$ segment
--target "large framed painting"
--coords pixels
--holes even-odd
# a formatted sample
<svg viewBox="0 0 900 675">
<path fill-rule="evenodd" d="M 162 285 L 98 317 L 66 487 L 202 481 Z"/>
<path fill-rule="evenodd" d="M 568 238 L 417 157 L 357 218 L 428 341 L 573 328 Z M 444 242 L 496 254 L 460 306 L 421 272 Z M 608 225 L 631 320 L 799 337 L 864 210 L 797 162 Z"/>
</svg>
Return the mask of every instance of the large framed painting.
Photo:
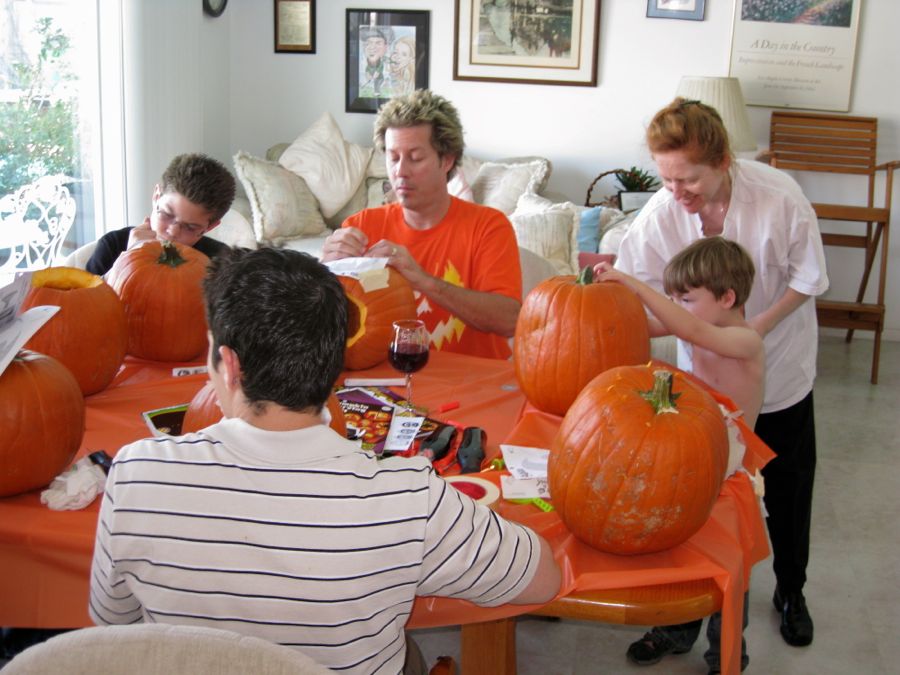
<svg viewBox="0 0 900 675">
<path fill-rule="evenodd" d="M 346 82 L 346 111 L 375 113 L 383 103 L 395 97 L 428 87 L 429 55 L 429 30 L 430 12 L 419 10 L 391 10 L 347 9 Z"/>
<path fill-rule="evenodd" d="M 508 0 L 504 2 L 485 0 L 455 0 L 454 80 L 461 80 L 583 86 L 595 86 L 597 82 L 600 0 Z"/>
<path fill-rule="evenodd" d="M 861 0 L 796 0 L 774 3 L 768 0 L 737 0 L 734 11 L 730 68 L 730 76 L 739 78 L 746 102 L 753 105 L 847 112 L 850 108 L 850 100 Z"/>
</svg>

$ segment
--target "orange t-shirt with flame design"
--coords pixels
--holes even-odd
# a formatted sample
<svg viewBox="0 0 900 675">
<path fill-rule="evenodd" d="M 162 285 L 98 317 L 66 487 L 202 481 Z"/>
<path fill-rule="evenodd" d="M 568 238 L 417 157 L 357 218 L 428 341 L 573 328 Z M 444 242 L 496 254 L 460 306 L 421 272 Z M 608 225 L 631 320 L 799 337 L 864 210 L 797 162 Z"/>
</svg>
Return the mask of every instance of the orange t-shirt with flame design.
<svg viewBox="0 0 900 675">
<path fill-rule="evenodd" d="M 406 224 L 401 206 L 397 203 L 361 211 L 345 220 L 342 227 L 356 227 L 366 233 L 370 246 L 385 238 L 405 247 L 426 272 L 457 286 L 484 292 L 495 293 L 521 300 L 521 273 L 517 243 L 513 229 L 507 217 L 499 210 L 451 197 L 450 209 L 440 223 L 427 230 L 416 230 Z M 508 340 L 501 336 L 476 330 L 424 295 L 416 292 L 418 318 L 424 321 L 431 334 L 431 348 L 484 357 L 505 359 L 511 355 Z"/>
</svg>

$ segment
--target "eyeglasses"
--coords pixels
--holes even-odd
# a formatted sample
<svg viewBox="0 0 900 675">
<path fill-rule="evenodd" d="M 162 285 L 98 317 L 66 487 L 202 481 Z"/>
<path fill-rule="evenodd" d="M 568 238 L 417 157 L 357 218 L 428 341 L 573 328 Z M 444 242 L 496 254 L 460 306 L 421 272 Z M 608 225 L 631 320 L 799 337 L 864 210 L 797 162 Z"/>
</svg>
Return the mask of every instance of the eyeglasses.
<svg viewBox="0 0 900 675">
<path fill-rule="evenodd" d="M 176 225 L 183 230 L 187 231 L 191 236 L 201 236 L 206 230 L 206 226 L 198 224 L 188 223 L 176 220 L 172 213 L 162 210 L 157 204 L 156 212 L 160 220 L 167 227 Z"/>
</svg>

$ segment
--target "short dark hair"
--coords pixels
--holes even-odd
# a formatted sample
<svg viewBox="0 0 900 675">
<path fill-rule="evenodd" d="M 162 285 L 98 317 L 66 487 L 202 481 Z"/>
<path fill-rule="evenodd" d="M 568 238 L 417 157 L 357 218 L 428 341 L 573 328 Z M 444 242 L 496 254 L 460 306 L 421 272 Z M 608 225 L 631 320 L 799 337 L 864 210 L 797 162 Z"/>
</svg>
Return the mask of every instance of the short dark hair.
<svg viewBox="0 0 900 675">
<path fill-rule="evenodd" d="M 203 154 L 192 153 L 178 155 L 172 160 L 163 173 L 160 185 L 163 193 L 170 192 L 178 193 L 193 203 L 200 206 L 211 214 L 211 223 L 220 220 L 230 208 L 235 196 L 236 184 L 231 172 L 221 162 Z"/>
<path fill-rule="evenodd" d="M 751 292 L 755 271 L 755 266 L 747 251 L 739 244 L 719 236 L 713 236 L 697 240 L 674 256 L 666 266 L 663 279 L 665 292 L 670 295 L 676 293 L 683 294 L 694 288 L 704 288 L 710 291 L 719 300 L 730 288 L 735 292 L 734 308 L 743 307 Z"/>
<path fill-rule="evenodd" d="M 693 163 L 717 167 L 732 156 L 728 134 L 723 121 L 716 109 L 699 101 L 676 97 L 671 103 L 655 114 L 646 131 L 646 142 L 651 154 L 656 154 L 684 150 Z"/>
<path fill-rule="evenodd" d="M 212 336 L 212 365 L 217 368 L 220 361 L 219 346 L 228 346 L 238 355 L 241 369 L 241 387 L 248 402 L 260 411 L 270 402 L 294 411 L 322 410 L 342 369 L 347 329 L 347 301 L 342 285 L 331 271 L 310 255 L 287 249 L 262 248 L 255 250 L 233 248 L 211 259 L 204 285 L 207 319 Z"/>
<path fill-rule="evenodd" d="M 387 130 L 391 128 L 405 128 L 423 125 L 431 125 L 431 144 L 440 157 L 453 155 L 455 159 L 454 167 L 448 174 L 448 181 L 452 176 L 455 170 L 461 163 L 465 146 L 462 126 L 458 112 L 454 105 L 443 97 L 429 90 L 416 90 L 405 96 L 396 97 L 381 106 L 375 119 L 373 138 L 376 147 L 383 152 L 385 148 L 385 138 Z"/>
</svg>

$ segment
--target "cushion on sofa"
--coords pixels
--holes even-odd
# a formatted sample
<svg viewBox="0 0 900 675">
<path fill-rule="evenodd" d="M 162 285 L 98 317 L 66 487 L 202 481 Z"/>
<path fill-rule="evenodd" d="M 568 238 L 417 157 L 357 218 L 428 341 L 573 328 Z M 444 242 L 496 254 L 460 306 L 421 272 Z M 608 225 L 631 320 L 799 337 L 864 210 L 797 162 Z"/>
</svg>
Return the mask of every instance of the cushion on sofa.
<svg viewBox="0 0 900 675">
<path fill-rule="evenodd" d="M 577 242 L 579 218 L 584 208 L 570 202 L 556 203 L 534 194 L 526 193 L 518 199 L 516 208 L 510 217 L 519 245 L 548 260 L 553 264 L 559 274 L 575 274 L 578 269 L 578 247 Z"/>
<path fill-rule="evenodd" d="M 278 161 L 282 166 L 303 178 L 311 191 L 317 197 L 323 217 L 329 218 L 335 215 L 357 191 L 366 174 L 373 150 L 345 141 L 333 117 L 326 112 L 294 141 L 281 155 Z"/>
<path fill-rule="evenodd" d="M 246 193 L 251 206 L 254 233 L 258 242 L 278 246 L 291 239 L 321 234 L 327 227 L 320 213 L 317 200 L 303 179 L 276 163 L 260 159 L 239 151 L 234 157 L 235 171 Z"/>
<path fill-rule="evenodd" d="M 474 181 L 470 181 L 475 202 L 496 208 L 508 215 L 516 211 L 518 198 L 527 193 L 539 193 L 545 186 L 551 170 L 549 160 L 534 157 L 488 162 L 483 162 L 479 167 Z"/>
</svg>

